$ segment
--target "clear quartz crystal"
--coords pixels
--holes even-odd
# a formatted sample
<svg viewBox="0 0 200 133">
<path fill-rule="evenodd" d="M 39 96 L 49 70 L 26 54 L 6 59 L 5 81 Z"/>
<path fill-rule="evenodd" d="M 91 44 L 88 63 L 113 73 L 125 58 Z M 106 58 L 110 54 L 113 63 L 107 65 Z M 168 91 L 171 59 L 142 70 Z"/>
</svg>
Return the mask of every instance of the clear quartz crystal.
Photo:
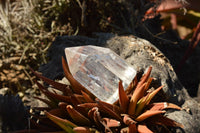
<svg viewBox="0 0 200 133">
<path fill-rule="evenodd" d="M 114 103 L 118 98 L 118 86 L 119 80 L 122 80 L 124 88 L 127 88 L 130 83 L 136 75 L 136 71 L 123 59 L 118 55 L 109 49 L 107 48 L 92 46 L 88 45 L 90 46 L 70 47 L 65 49 L 65 52 L 69 67 L 70 70 L 75 79 L 79 82 L 91 92 L 98 98 L 103 101 L 110 103 Z"/>
</svg>

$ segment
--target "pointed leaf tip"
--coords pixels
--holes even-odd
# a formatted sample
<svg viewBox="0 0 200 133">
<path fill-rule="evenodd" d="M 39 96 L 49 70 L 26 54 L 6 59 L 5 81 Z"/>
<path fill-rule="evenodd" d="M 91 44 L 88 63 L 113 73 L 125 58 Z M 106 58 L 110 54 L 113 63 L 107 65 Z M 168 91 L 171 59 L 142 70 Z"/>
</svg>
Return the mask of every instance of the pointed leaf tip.
<svg viewBox="0 0 200 133">
<path fill-rule="evenodd" d="M 67 132 L 71 133 L 75 132 L 73 130 L 74 127 L 76 127 L 76 125 L 70 121 L 66 120 L 67 119 L 62 119 L 53 115 L 50 113 L 46 111 L 45 110 L 45 115 L 51 120 L 59 126 L 64 130 Z"/>
<path fill-rule="evenodd" d="M 144 84 L 141 86 L 136 88 L 132 96 L 129 104 L 128 113 L 130 115 L 134 115 L 136 110 L 136 106 L 139 99 L 140 97 L 141 99 L 141 97 L 144 93 L 144 89 L 146 84 Z"/>
<path fill-rule="evenodd" d="M 81 94 L 81 90 L 85 92 L 89 95 L 91 95 L 89 96 L 93 99 L 96 97 L 82 85 L 74 78 L 69 69 L 68 63 L 65 61 L 64 57 L 62 57 L 62 62 L 63 70 L 67 79 L 68 79 L 75 93 L 76 91 L 77 94 Z"/>
<path fill-rule="evenodd" d="M 136 118 L 135 120 L 140 122 L 141 121 L 142 121 L 152 116 L 159 114 L 165 113 L 167 111 L 151 111 L 149 110 L 145 112 Z"/>
<path fill-rule="evenodd" d="M 128 105 L 129 103 L 129 99 L 124 90 L 121 79 L 119 82 L 119 102 L 121 107 L 123 111 L 124 114 L 127 110 Z"/>
<path fill-rule="evenodd" d="M 80 124 L 83 125 L 90 125 L 90 120 L 83 115 L 72 107 L 71 105 L 67 105 L 67 107 L 66 107 L 68 112 L 71 117 L 75 122 Z"/>
</svg>

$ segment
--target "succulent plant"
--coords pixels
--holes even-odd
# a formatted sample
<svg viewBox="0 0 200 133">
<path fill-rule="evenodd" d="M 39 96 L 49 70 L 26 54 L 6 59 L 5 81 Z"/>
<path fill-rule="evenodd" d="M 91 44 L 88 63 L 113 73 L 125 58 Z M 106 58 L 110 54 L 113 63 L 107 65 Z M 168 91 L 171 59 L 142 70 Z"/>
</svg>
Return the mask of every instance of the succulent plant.
<svg viewBox="0 0 200 133">
<path fill-rule="evenodd" d="M 146 133 L 159 132 L 164 129 L 166 131 L 169 129 L 166 127 L 178 127 L 182 128 L 182 125 L 170 119 L 165 116 L 165 109 L 171 108 L 180 110 L 181 108 L 175 104 L 163 102 L 158 102 L 152 103 L 151 101 L 154 96 L 162 89 L 162 86 L 158 88 L 153 90 L 148 89 L 153 79 L 150 75 L 152 68 L 153 67 L 149 67 L 148 71 L 143 75 L 139 81 L 137 79 L 137 75 L 131 82 L 127 89 L 123 89 L 122 81 L 119 81 L 119 100 L 112 104 L 107 103 L 98 99 L 83 86 L 74 78 L 70 72 L 68 65 L 64 58 L 62 58 L 63 69 L 66 77 L 69 81 L 71 85 L 67 85 L 53 81 L 37 73 L 32 70 L 35 75 L 39 78 L 53 87 L 55 90 L 53 91 L 46 88 L 40 83 L 37 80 L 36 83 L 41 91 L 46 95 L 48 99 L 42 99 L 38 97 L 36 98 L 41 100 L 49 106 L 44 108 L 40 107 L 34 109 L 45 112 L 43 115 L 39 114 L 37 115 L 33 113 L 31 121 L 31 127 L 42 132 L 55 132 L 59 133 L 64 132 L 75 133 L 73 132 L 82 133 L 96 133 L 100 132 L 119 133 L 133 133 L 137 132 Z M 62 94 L 58 93 L 55 89 L 63 93 Z"/>
</svg>

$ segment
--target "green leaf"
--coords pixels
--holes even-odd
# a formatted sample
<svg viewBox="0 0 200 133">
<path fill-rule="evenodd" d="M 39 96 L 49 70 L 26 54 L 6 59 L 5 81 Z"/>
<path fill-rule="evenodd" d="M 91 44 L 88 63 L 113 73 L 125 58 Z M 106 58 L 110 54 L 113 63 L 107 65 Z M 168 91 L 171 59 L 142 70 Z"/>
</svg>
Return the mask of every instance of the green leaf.
<svg viewBox="0 0 200 133">
<path fill-rule="evenodd" d="M 136 87 L 136 88 L 132 96 L 129 104 L 128 113 L 130 115 L 135 115 L 136 107 L 136 105 L 140 97 L 144 92 L 144 89 L 146 84 L 141 85 L 143 86 Z"/>
<path fill-rule="evenodd" d="M 73 130 L 74 127 L 76 127 L 78 126 L 73 123 L 65 119 L 62 119 L 51 114 L 46 111 L 45 112 L 46 116 L 54 122 L 64 130 L 68 133 L 75 133 Z"/>
</svg>

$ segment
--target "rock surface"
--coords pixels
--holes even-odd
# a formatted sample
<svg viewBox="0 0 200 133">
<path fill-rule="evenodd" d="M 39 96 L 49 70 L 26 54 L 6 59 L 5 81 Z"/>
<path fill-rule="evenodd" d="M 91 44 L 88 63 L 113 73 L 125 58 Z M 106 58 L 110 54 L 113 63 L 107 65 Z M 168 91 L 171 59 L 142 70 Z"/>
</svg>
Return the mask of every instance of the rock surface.
<svg viewBox="0 0 200 133">
<path fill-rule="evenodd" d="M 198 120 L 200 116 L 199 114 L 200 110 L 199 103 L 197 102 L 189 96 L 186 90 L 182 85 L 178 79 L 170 62 L 166 56 L 158 49 L 154 45 L 143 39 L 133 36 L 119 36 L 111 34 L 98 33 L 94 38 L 85 37 L 81 36 L 71 36 L 58 37 L 52 45 L 49 51 L 50 61 L 48 64 L 42 66 L 40 70 L 42 71 L 43 75 L 49 78 L 54 79 L 63 76 L 61 61 L 61 56 L 64 56 L 64 48 L 72 46 L 89 45 L 94 45 L 106 47 L 110 48 L 132 65 L 134 69 L 138 71 L 140 75 L 151 65 L 153 69 L 151 76 L 155 78 L 155 80 L 152 85 L 152 86 L 156 87 L 164 84 L 163 92 L 159 93 L 156 100 L 162 101 L 166 101 L 175 103 L 183 107 L 186 110 L 180 111 L 169 111 L 167 115 L 171 118 L 184 125 L 184 130 L 176 130 L 176 132 L 184 132 L 188 133 L 193 132 L 199 132 L 200 123 Z"/>
</svg>

